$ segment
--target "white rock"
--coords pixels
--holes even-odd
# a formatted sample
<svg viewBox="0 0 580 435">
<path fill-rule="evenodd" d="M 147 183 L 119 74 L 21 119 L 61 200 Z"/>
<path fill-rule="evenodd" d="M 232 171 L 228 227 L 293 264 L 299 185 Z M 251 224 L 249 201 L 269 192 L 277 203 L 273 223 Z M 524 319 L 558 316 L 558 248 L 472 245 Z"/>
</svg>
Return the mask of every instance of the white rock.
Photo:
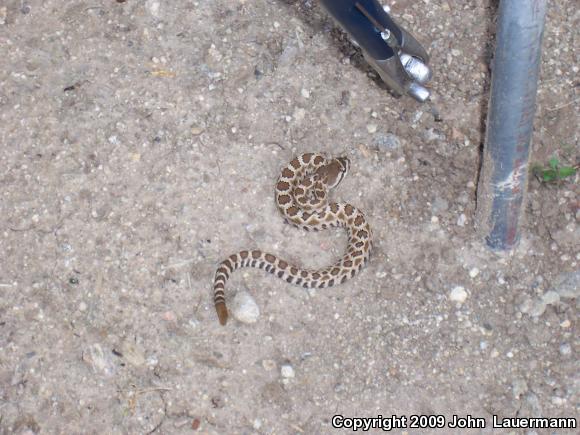
<svg viewBox="0 0 580 435">
<path fill-rule="evenodd" d="M 160 1 L 158 0 L 147 0 L 146 2 L 146 6 L 150 13 L 152 15 L 157 18 L 160 14 Z"/>
<path fill-rule="evenodd" d="M 375 124 L 368 124 L 367 127 L 367 131 L 372 134 L 376 132 L 377 130 L 377 125 Z"/>
<path fill-rule="evenodd" d="M 565 404 L 567 399 L 556 396 L 553 396 L 551 399 L 552 404 L 556 406 L 561 406 Z"/>
<path fill-rule="evenodd" d="M 288 364 L 285 364 L 281 366 L 281 373 L 282 377 L 287 378 L 294 378 L 295 376 L 295 372 L 292 366 Z"/>
<path fill-rule="evenodd" d="M 92 368 L 93 371 L 98 374 L 102 374 L 106 376 L 110 376 L 114 375 L 116 368 L 111 357 L 111 352 L 105 352 L 100 344 L 96 343 L 84 349 L 82 356 L 83 361 Z"/>
<path fill-rule="evenodd" d="M 458 218 L 457 221 L 457 225 L 461 227 L 465 226 L 467 219 L 466 215 L 462 213 Z"/>
<path fill-rule="evenodd" d="M 451 290 L 449 297 L 450 299 L 451 300 L 458 303 L 464 303 L 467 298 L 468 294 L 464 287 L 460 286 L 457 286 Z"/>
<path fill-rule="evenodd" d="M 236 294 L 233 300 L 231 312 L 232 311 L 234 318 L 243 323 L 251 324 L 256 322 L 260 314 L 259 308 L 257 304 L 250 294 L 244 291 L 241 291 Z"/>
<path fill-rule="evenodd" d="M 294 110 L 293 117 L 295 121 L 302 121 L 305 117 L 306 112 L 304 108 L 297 108 Z"/>
<path fill-rule="evenodd" d="M 474 278 L 478 276 L 480 271 L 479 270 L 476 266 L 469 271 L 469 276 L 472 278 Z"/>
</svg>

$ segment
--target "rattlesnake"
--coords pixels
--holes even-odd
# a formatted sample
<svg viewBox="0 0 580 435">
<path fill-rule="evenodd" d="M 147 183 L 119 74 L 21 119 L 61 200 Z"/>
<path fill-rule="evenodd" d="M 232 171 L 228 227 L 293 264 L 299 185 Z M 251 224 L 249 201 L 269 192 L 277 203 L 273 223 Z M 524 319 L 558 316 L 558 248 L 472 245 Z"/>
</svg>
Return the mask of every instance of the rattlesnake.
<svg viewBox="0 0 580 435">
<path fill-rule="evenodd" d="M 347 203 L 328 203 L 328 191 L 338 185 L 346 175 L 350 167 L 350 161 L 345 156 L 329 160 L 319 153 L 305 153 L 293 159 L 282 171 L 275 188 L 275 198 L 277 207 L 287 222 L 306 231 L 326 229 L 330 227 L 346 227 L 348 236 L 348 247 L 343 257 L 333 265 L 322 269 L 309 271 L 290 264 L 274 255 L 257 250 L 244 250 L 230 256 L 218 265 L 214 279 L 214 302 L 220 323 L 225 326 L 228 316 L 224 292 L 225 284 L 231 274 L 238 268 L 250 267 L 263 269 L 288 282 L 308 288 L 325 288 L 341 283 L 355 276 L 369 259 L 372 247 L 372 235 L 370 227 L 361 211 Z"/>
</svg>

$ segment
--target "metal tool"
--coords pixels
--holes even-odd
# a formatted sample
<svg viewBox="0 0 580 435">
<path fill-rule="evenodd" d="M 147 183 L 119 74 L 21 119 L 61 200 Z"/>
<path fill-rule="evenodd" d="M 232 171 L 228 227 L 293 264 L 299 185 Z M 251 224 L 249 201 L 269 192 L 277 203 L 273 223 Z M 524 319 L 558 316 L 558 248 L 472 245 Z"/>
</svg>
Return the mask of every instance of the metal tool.
<svg viewBox="0 0 580 435">
<path fill-rule="evenodd" d="M 406 30 L 397 24 L 376 0 L 320 0 L 321 4 L 349 35 L 355 44 L 361 48 L 365 60 L 375 69 L 382 79 L 396 95 L 410 95 L 418 101 L 423 102 L 427 100 L 430 94 L 429 90 L 424 86 L 431 78 L 432 74 L 428 65 L 429 57 L 426 51 L 416 39 Z"/>
</svg>

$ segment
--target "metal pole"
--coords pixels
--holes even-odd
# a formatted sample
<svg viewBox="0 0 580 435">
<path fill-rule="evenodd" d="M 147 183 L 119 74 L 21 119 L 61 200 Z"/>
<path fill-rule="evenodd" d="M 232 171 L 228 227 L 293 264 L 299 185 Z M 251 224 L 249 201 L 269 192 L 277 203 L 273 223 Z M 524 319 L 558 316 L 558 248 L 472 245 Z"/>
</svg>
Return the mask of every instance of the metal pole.
<svg viewBox="0 0 580 435">
<path fill-rule="evenodd" d="M 509 250 L 518 243 L 520 236 L 519 229 L 525 203 L 524 199 L 527 187 L 528 166 L 541 54 L 541 48 L 547 0 L 500 0 L 497 28 L 497 43 L 492 68 L 491 96 L 489 105 L 481 175 L 479 181 L 477 203 L 477 225 L 488 246 L 495 250 Z"/>
</svg>

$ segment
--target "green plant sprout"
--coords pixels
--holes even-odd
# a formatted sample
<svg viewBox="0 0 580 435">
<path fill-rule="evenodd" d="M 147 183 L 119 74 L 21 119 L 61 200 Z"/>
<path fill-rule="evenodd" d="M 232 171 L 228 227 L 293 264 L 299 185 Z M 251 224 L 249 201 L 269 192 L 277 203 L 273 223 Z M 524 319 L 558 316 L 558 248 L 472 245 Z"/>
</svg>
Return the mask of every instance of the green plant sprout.
<svg viewBox="0 0 580 435">
<path fill-rule="evenodd" d="M 549 161 L 547 167 L 539 164 L 534 165 L 532 169 L 533 174 L 537 177 L 540 182 L 549 183 L 562 181 L 564 179 L 572 176 L 576 174 L 579 165 L 573 166 L 562 166 L 558 158 L 552 157 Z"/>
</svg>

